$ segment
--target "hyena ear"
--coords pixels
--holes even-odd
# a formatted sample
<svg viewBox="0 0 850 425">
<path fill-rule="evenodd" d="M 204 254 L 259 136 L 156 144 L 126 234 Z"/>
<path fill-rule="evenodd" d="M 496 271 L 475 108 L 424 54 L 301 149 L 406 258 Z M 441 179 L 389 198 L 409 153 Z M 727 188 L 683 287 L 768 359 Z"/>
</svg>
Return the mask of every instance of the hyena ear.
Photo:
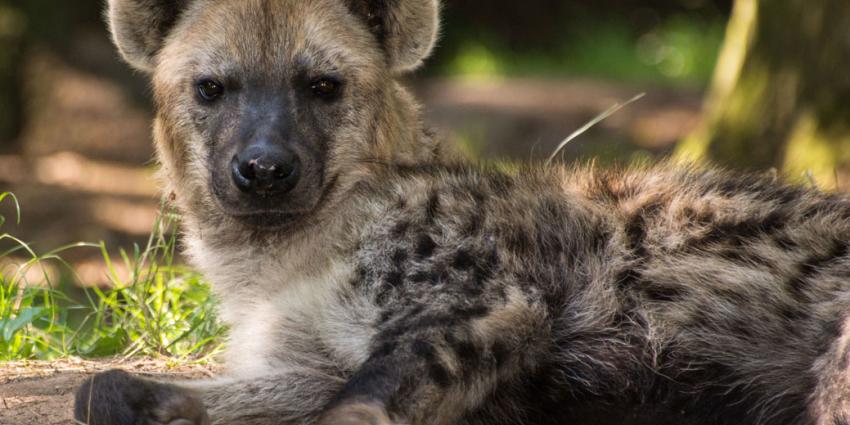
<svg viewBox="0 0 850 425">
<path fill-rule="evenodd" d="M 108 0 L 106 16 L 110 27 L 114 43 L 126 61 L 138 69 L 149 72 L 153 69 L 155 56 L 163 46 L 164 40 L 192 0 Z"/>
<path fill-rule="evenodd" d="M 365 20 L 370 29 L 376 36 L 386 52 L 391 69 L 398 74 L 418 68 L 430 54 L 437 40 L 439 28 L 439 0 L 346 0 L 353 12 Z"/>
</svg>

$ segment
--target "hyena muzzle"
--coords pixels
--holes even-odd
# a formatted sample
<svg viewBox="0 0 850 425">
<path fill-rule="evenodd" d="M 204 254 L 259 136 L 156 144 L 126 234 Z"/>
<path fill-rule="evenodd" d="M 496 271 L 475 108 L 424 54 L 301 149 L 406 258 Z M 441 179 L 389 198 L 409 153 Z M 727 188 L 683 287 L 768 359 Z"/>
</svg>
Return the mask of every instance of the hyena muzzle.
<svg viewBox="0 0 850 425">
<path fill-rule="evenodd" d="M 850 346 L 850 199 L 755 176 L 730 176 L 718 171 L 668 166 L 617 171 L 531 166 L 512 172 L 450 162 L 420 122 L 418 107 L 397 80 L 420 64 L 433 47 L 438 27 L 436 0 L 109 0 L 108 15 L 117 47 L 132 65 L 151 74 L 157 108 L 155 139 L 164 181 L 183 214 L 187 254 L 214 285 L 231 331 L 225 375 L 215 380 L 177 384 L 158 383 L 115 371 L 93 376 L 78 392 L 74 415 L 87 424 L 465 425 L 522 424 L 847 424 L 850 419 Z"/>
</svg>

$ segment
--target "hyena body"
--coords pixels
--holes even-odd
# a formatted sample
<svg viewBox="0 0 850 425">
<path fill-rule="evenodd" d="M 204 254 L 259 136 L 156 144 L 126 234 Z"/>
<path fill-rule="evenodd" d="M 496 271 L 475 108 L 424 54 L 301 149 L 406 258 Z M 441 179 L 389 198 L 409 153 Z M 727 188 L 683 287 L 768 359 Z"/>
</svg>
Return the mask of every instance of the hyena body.
<svg viewBox="0 0 850 425">
<path fill-rule="evenodd" d="M 223 316 L 232 328 L 224 378 L 176 386 L 145 381 L 116 371 L 96 376 L 78 392 L 76 418 L 90 424 L 437 424 L 838 424 L 850 421 L 850 329 L 846 324 L 850 300 L 850 200 L 757 177 L 732 177 L 719 172 L 665 167 L 616 171 L 531 167 L 510 173 L 476 166 L 448 164 L 419 121 L 417 107 L 394 78 L 417 65 L 433 46 L 437 7 L 433 1 L 275 0 L 214 1 L 110 0 L 110 17 L 117 44 L 133 65 L 152 72 L 158 109 L 156 140 L 165 178 L 184 214 L 188 254 L 220 293 Z"/>
</svg>

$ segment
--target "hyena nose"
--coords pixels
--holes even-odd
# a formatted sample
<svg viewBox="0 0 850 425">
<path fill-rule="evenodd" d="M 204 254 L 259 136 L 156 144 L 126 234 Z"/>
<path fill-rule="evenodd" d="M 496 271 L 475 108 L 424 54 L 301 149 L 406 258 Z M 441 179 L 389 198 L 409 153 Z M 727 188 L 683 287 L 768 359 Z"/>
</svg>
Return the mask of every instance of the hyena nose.
<svg viewBox="0 0 850 425">
<path fill-rule="evenodd" d="M 249 147 L 244 151 L 234 156 L 231 164 L 233 181 L 240 190 L 249 194 L 266 196 L 283 194 L 292 190 L 299 180 L 301 164 L 294 152 L 285 148 L 265 145 L 254 145 Z"/>
</svg>

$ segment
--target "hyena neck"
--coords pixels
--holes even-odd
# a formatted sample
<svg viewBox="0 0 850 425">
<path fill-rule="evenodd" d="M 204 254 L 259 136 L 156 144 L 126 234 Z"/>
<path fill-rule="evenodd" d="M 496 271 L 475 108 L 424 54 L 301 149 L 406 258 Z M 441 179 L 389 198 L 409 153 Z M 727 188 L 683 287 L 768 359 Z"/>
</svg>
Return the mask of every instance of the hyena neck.
<svg viewBox="0 0 850 425">
<path fill-rule="evenodd" d="M 186 251 L 194 266 L 198 268 L 213 285 L 214 290 L 221 295 L 224 313 L 228 315 L 229 305 L 241 310 L 262 304 L 272 294 L 283 292 L 298 286 L 303 282 L 323 280 L 323 271 L 339 268 L 334 265 L 334 258 L 340 258 L 343 251 L 351 244 L 338 238 L 345 233 L 340 230 L 346 223 L 331 221 L 320 225 L 314 225 L 302 231 L 288 233 L 286 237 L 264 238 L 258 234 L 252 236 L 248 234 L 261 231 L 245 231 L 245 237 L 239 240 L 229 239 L 232 243 L 225 243 L 209 233 L 215 229 L 199 228 L 184 235 Z"/>
<path fill-rule="evenodd" d="M 434 132 L 425 124 L 421 106 L 410 92 L 401 83 L 395 83 L 393 88 L 387 93 L 386 109 L 379 119 L 383 120 L 377 128 L 375 144 L 377 150 L 372 154 L 378 159 L 394 163 L 411 164 L 420 164 L 424 162 L 442 162 L 444 150 Z"/>
</svg>

